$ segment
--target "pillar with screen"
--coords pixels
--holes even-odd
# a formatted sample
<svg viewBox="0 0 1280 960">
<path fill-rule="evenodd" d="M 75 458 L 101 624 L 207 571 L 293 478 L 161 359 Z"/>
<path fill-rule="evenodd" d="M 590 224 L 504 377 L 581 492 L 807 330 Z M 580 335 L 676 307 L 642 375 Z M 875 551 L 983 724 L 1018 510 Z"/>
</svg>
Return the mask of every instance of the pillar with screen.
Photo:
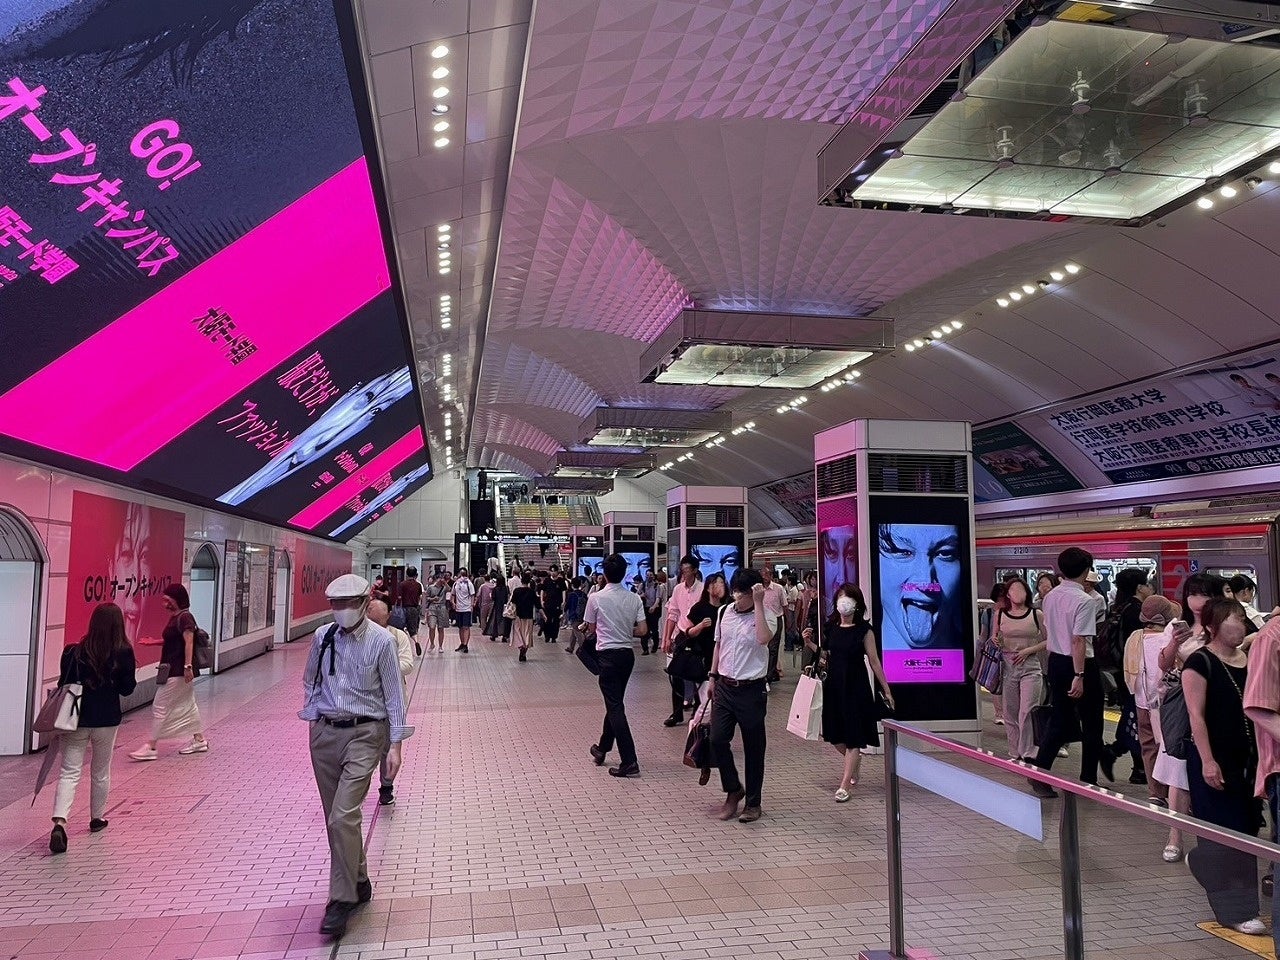
<svg viewBox="0 0 1280 960">
<path fill-rule="evenodd" d="M 573 577 L 592 577 L 603 572 L 602 567 L 604 554 L 604 528 L 600 526 L 574 525 L 571 529 L 574 556 Z"/>
<path fill-rule="evenodd" d="M 722 573 L 728 583 L 736 571 L 746 565 L 747 517 L 747 493 L 745 487 L 705 486 L 682 486 L 667 491 L 669 561 L 670 573 L 674 574 L 680 560 L 687 555 L 697 559 L 703 580 L 714 573 Z"/>
<path fill-rule="evenodd" d="M 613 511 L 604 514 L 605 555 L 617 552 L 627 560 L 627 570 L 623 585 L 631 586 L 638 575 L 642 580 L 650 572 L 656 570 L 657 548 L 656 526 L 659 515 L 651 511 Z"/>
<path fill-rule="evenodd" d="M 976 605 L 970 424 L 964 422 L 857 420 L 821 432 L 814 437 L 817 546 L 820 608 L 824 619 L 832 612 L 834 594 L 844 582 L 857 583 L 866 597 L 884 668 L 897 705 L 895 718 L 954 734 L 976 734 L 979 728 L 977 691 L 969 675 L 975 655 Z"/>
</svg>

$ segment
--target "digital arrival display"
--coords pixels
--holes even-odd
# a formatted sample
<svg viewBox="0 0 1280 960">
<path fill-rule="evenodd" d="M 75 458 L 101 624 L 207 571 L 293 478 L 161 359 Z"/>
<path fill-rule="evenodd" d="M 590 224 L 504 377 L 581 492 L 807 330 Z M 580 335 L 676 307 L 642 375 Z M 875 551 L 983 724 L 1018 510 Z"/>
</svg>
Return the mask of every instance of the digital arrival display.
<svg viewBox="0 0 1280 960">
<path fill-rule="evenodd" d="M 195 5 L 153 0 L 44 0 L 30 4 L 0 4 L 0 441 L 3 452 L 345 542 L 432 477 L 403 309 L 393 268 L 354 23 L 347 0 L 203 0 Z"/>
</svg>

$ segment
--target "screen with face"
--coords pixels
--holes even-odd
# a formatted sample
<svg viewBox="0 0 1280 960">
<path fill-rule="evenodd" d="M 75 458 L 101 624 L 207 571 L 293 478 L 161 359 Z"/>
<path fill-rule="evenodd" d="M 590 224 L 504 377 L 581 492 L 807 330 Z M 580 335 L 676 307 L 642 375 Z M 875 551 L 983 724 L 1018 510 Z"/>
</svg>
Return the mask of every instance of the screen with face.
<svg viewBox="0 0 1280 960">
<path fill-rule="evenodd" d="M 599 554 L 579 554 L 577 558 L 577 576 L 593 577 L 598 574 L 603 573 L 603 555 Z"/>
<path fill-rule="evenodd" d="M 0 312 L 6 360 L 0 367 L 0 451 L 337 540 L 347 540 L 390 510 L 431 476 L 404 314 L 388 249 L 383 194 L 349 0 L 219 0 L 182 4 L 44 0 L 0 7 Z"/>
<path fill-rule="evenodd" d="M 653 570 L 653 555 L 651 550 L 621 550 L 617 551 L 627 562 L 627 572 L 623 583 L 628 586 L 632 585 L 636 576 L 644 578 Z"/>
<path fill-rule="evenodd" d="M 971 657 L 973 642 L 973 602 L 971 594 L 971 549 L 969 541 L 967 502 L 954 498 L 872 497 L 871 504 L 873 610 L 884 655 L 885 672 L 890 683 L 966 683 L 967 660 Z"/>
<path fill-rule="evenodd" d="M 689 531 L 686 535 L 688 553 L 699 561 L 699 571 L 704 579 L 714 573 L 722 573 L 727 582 L 731 582 L 733 576 L 743 565 L 743 555 L 742 534 L 736 531 Z"/>
<path fill-rule="evenodd" d="M 825 621 L 834 612 L 834 597 L 844 583 L 858 584 L 858 551 L 856 497 L 844 497 L 818 503 L 817 510 L 819 590 L 821 603 L 821 620 Z"/>
</svg>

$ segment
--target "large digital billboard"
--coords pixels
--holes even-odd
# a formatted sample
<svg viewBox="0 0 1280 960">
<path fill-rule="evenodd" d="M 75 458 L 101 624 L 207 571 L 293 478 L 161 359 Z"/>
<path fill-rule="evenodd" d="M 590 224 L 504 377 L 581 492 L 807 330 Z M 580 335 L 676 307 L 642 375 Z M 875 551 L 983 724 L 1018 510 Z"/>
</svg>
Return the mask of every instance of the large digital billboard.
<svg viewBox="0 0 1280 960">
<path fill-rule="evenodd" d="M 686 552 L 699 561 L 701 573 L 704 579 L 714 573 L 721 573 L 727 582 L 731 582 L 734 574 L 744 565 L 743 560 L 745 553 L 745 532 L 739 529 L 691 529 L 686 531 Z"/>
<path fill-rule="evenodd" d="M 43 0 L 25 5 L 0 5 L 0 324 L 6 354 L 0 368 L 0 450 L 341 541 L 349 539 L 432 477 L 410 345 L 383 214 L 385 204 L 349 0 L 203 0 L 198 4 L 135 3 L 124 0 Z"/>
</svg>

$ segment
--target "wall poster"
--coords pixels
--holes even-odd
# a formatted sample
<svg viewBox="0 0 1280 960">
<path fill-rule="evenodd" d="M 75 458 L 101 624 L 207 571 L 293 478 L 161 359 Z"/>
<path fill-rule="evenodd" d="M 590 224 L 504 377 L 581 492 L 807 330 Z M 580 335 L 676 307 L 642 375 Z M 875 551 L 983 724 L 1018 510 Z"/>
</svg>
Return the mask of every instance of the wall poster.
<svg viewBox="0 0 1280 960">
<path fill-rule="evenodd" d="M 274 578 L 276 550 L 268 545 L 227 540 L 225 558 L 224 613 L 223 621 L 225 636 L 238 637 L 273 626 L 275 617 Z"/>
<path fill-rule="evenodd" d="M 972 431 L 972 443 L 975 471 L 980 467 L 1009 496 L 1019 497 L 1064 492 L 1082 489 L 1082 484 L 1063 467 L 1053 456 L 1015 424 L 1005 423 Z M 998 495 L 983 499 L 1003 499 Z"/>
<path fill-rule="evenodd" d="M 329 609 L 329 602 L 325 594 L 326 587 L 334 578 L 353 571 L 354 555 L 348 550 L 312 541 L 299 539 L 296 546 L 293 580 L 292 615 L 295 619 L 326 613 Z"/>
</svg>

